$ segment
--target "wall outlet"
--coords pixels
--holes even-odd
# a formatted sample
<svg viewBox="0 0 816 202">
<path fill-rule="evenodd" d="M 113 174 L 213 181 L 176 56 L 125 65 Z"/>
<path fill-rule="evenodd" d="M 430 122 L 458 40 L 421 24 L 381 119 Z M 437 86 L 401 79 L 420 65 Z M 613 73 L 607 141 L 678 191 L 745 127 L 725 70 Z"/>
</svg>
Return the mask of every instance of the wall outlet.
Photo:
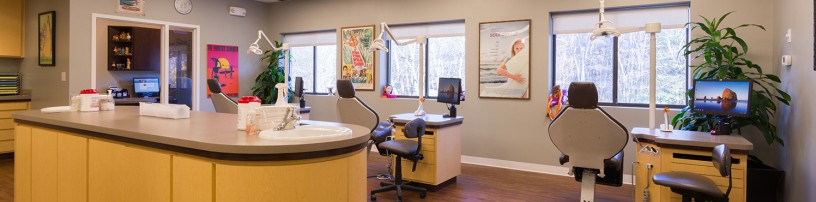
<svg viewBox="0 0 816 202">
<path fill-rule="evenodd" d="M 66 72 L 61 72 L 61 81 L 67 81 L 67 76 Z"/>
</svg>

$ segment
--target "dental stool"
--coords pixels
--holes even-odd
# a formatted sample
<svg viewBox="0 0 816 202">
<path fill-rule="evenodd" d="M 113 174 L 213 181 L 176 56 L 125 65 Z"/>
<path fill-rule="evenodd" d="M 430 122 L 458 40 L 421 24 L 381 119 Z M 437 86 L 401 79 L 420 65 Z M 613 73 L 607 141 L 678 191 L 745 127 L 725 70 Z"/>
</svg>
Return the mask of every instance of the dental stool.
<svg viewBox="0 0 816 202">
<path fill-rule="evenodd" d="M 407 190 L 419 192 L 421 198 L 425 198 L 427 194 L 427 189 L 404 184 L 402 176 L 402 158 L 407 159 L 413 163 L 412 171 L 415 171 L 418 161 L 424 158 L 422 154 L 418 154 L 421 148 L 422 138 L 425 132 L 426 122 L 422 119 L 417 118 L 411 121 L 406 124 L 402 131 L 407 139 L 393 140 L 386 141 L 379 144 L 378 148 L 386 150 L 390 154 L 396 155 L 396 160 L 394 182 L 393 184 L 385 183 L 381 183 L 381 188 L 376 189 L 371 191 L 370 197 L 371 201 L 376 201 L 376 193 L 391 191 L 397 191 L 397 202 L 402 202 L 402 191 Z M 416 141 L 411 139 L 416 139 Z"/>
<path fill-rule="evenodd" d="M 727 202 L 732 187 L 731 164 L 731 157 L 729 148 L 723 144 L 714 147 L 712 154 L 712 161 L 714 166 L 719 172 L 722 177 L 728 177 L 729 183 L 726 193 L 722 193 L 716 184 L 710 179 L 701 175 L 693 173 L 678 171 L 655 174 L 652 181 L 657 185 L 665 186 L 670 188 L 672 192 L 682 195 L 682 202 L 691 202 L 692 198 L 696 202 L 706 201 L 723 202 Z"/>
<path fill-rule="evenodd" d="M 595 184 L 599 184 L 618 187 L 622 185 L 624 149 L 630 139 L 626 128 L 598 106 L 598 92 L 593 82 L 572 82 L 568 90 L 568 97 L 569 105 L 550 123 L 548 131 L 552 142 L 562 154 L 559 158 L 560 163 L 570 168 L 569 174 L 574 176 L 577 181 L 582 182 L 581 197 L 581 202 L 594 202 L 594 194 Z"/>
</svg>

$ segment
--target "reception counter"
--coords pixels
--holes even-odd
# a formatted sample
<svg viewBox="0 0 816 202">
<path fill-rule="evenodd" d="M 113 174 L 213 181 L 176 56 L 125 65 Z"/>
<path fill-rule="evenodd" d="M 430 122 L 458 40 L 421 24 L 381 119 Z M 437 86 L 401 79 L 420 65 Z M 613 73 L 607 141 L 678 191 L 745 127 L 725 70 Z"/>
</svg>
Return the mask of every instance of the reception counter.
<svg viewBox="0 0 816 202">
<path fill-rule="evenodd" d="M 352 135 L 326 138 L 274 140 L 248 135 L 236 129 L 236 115 L 205 112 L 191 112 L 190 118 L 177 120 L 138 116 L 138 107 L 117 107 L 115 111 L 42 114 L 38 111 L 25 111 L 12 114 L 16 123 L 15 180 L 15 200 L 20 201 L 265 201 L 364 201 L 366 197 L 366 162 L 365 147 L 369 136 L 367 128 L 354 125 L 314 121 L 301 121 L 303 125 L 326 126 L 341 126 L 351 129 Z"/>
</svg>

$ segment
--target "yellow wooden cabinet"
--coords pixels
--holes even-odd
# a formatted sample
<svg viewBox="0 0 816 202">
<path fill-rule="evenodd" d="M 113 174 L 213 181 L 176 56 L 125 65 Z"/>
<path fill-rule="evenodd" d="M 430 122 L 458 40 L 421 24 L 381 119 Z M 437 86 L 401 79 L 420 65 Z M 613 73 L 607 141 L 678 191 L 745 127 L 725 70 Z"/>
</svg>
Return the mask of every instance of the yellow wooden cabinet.
<svg viewBox="0 0 816 202">
<path fill-rule="evenodd" d="M 31 103 L 27 102 L 0 102 L 0 153 L 4 153 L 13 152 L 15 147 L 14 140 L 14 122 L 12 118 L 12 113 L 16 111 L 25 110 L 29 109 Z"/>
<path fill-rule="evenodd" d="M 25 39 L 24 34 L 24 15 L 25 13 L 24 8 L 25 4 L 24 0 L 3 0 L 2 6 L 0 6 L 0 25 L 4 26 L 0 30 L 0 57 L 22 58 L 24 55 L 24 43 Z"/>
<path fill-rule="evenodd" d="M 402 159 L 402 172 L 404 179 L 429 185 L 437 186 L 453 179 L 461 173 L 461 124 L 448 126 L 440 128 L 426 128 L 426 134 L 422 136 L 422 144 L 419 152 L 425 159 L 418 161 L 416 171 L 412 171 L 412 161 Z M 407 139 L 401 131 L 405 125 L 397 124 L 396 129 L 395 139 Z"/>
</svg>

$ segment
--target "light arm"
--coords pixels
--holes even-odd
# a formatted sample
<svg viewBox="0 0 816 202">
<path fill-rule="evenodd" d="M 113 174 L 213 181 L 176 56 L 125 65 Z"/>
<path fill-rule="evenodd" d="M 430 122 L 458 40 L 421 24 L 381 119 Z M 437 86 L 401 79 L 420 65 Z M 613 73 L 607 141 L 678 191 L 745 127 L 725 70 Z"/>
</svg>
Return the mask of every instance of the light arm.
<svg viewBox="0 0 816 202">
<path fill-rule="evenodd" d="M 247 53 L 253 53 L 257 55 L 259 55 L 263 54 L 263 50 L 261 50 L 259 45 L 258 43 L 262 38 L 266 40 L 270 46 L 275 51 L 285 50 L 289 50 L 289 44 L 283 43 L 280 48 L 276 47 L 274 43 L 272 43 L 265 33 L 261 30 L 259 30 L 258 33 L 258 37 L 250 46 L 247 51 Z"/>
<path fill-rule="evenodd" d="M 412 44 L 419 43 L 421 44 L 425 42 L 423 41 L 419 41 L 418 39 L 414 39 L 407 41 L 401 42 L 395 38 L 388 25 L 384 22 L 380 23 L 381 28 L 380 32 L 381 31 L 374 41 L 372 45 L 372 49 L 376 51 L 383 51 L 387 52 L 389 51 L 385 43 L 385 34 L 387 33 L 389 38 L 390 38 L 399 46 L 404 46 Z"/>
</svg>

